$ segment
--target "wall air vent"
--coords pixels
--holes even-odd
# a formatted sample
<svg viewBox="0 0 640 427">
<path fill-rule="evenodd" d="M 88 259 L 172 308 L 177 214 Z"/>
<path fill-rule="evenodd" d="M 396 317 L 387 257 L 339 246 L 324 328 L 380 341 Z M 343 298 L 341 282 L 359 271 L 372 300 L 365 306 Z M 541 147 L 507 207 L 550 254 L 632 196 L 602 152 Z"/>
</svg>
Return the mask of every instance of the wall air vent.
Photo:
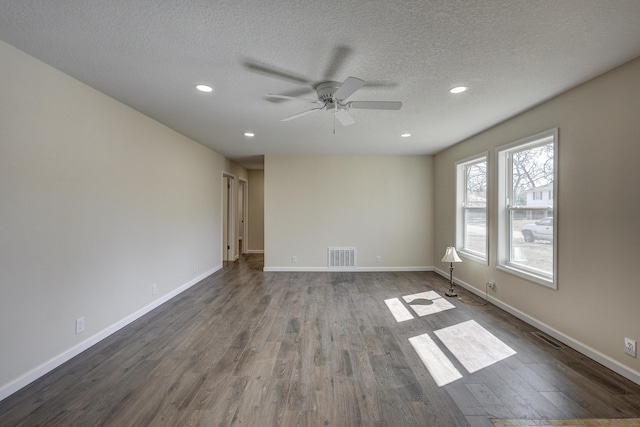
<svg viewBox="0 0 640 427">
<path fill-rule="evenodd" d="M 328 269 L 356 269 L 356 248 L 354 247 L 339 248 L 335 247 L 329 247 L 328 250 Z"/>
</svg>

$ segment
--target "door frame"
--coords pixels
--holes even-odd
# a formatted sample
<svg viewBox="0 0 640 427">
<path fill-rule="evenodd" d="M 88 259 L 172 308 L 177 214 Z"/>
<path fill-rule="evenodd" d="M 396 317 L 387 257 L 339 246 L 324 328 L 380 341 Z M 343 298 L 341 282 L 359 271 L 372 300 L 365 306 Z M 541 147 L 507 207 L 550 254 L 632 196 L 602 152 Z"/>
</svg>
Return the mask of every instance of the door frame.
<svg viewBox="0 0 640 427">
<path fill-rule="evenodd" d="M 242 236 L 241 255 L 247 253 L 248 243 L 248 211 L 247 213 L 248 205 L 248 180 L 239 177 L 238 182 L 238 187 L 239 217 L 239 231 L 242 227 Z M 242 193 L 240 196 L 240 190 Z M 239 235 L 238 238 L 239 241 Z"/>
<path fill-rule="evenodd" d="M 234 219 L 236 210 L 234 205 L 236 198 L 234 197 L 235 179 L 235 175 L 223 171 L 222 176 L 222 201 L 221 205 L 222 215 L 221 227 L 222 247 L 222 262 L 230 262 L 234 261 L 235 243 L 237 239 L 237 234 L 235 231 L 235 221 Z"/>
</svg>

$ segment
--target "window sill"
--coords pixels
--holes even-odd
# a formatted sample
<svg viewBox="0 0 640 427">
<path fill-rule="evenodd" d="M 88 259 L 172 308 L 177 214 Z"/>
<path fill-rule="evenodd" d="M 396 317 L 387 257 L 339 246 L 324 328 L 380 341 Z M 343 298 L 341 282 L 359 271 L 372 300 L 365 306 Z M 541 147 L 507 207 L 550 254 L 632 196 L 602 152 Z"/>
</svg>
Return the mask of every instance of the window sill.
<svg viewBox="0 0 640 427">
<path fill-rule="evenodd" d="M 481 263 L 485 265 L 488 265 L 488 261 L 487 257 L 484 257 L 471 252 L 466 251 L 462 249 L 457 253 L 461 256 L 470 260 Z"/>
<path fill-rule="evenodd" d="M 528 271 L 509 265 L 500 264 L 496 266 L 497 269 L 514 275 L 527 280 L 554 290 L 557 290 L 557 284 L 554 280 L 538 275 L 532 273 Z"/>
</svg>

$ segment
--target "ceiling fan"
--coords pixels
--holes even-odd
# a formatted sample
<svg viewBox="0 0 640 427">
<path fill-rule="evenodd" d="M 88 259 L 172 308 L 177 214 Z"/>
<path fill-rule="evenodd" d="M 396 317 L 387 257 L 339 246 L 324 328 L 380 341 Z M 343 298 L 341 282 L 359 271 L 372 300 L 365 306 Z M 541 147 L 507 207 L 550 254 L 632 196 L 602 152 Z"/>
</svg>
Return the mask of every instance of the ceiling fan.
<svg viewBox="0 0 640 427">
<path fill-rule="evenodd" d="M 355 123 L 355 121 L 348 112 L 349 109 L 368 109 L 391 110 L 399 110 L 402 106 L 402 102 L 398 101 L 346 101 L 352 94 L 365 85 L 364 81 L 355 77 L 349 77 L 342 83 L 332 81 L 328 81 L 317 84 L 315 87 L 317 99 L 304 98 L 286 95 L 272 94 L 265 95 L 271 98 L 296 100 L 319 105 L 316 107 L 282 119 L 281 121 L 289 121 L 323 110 L 332 112 L 334 116 L 344 127 Z"/>
</svg>

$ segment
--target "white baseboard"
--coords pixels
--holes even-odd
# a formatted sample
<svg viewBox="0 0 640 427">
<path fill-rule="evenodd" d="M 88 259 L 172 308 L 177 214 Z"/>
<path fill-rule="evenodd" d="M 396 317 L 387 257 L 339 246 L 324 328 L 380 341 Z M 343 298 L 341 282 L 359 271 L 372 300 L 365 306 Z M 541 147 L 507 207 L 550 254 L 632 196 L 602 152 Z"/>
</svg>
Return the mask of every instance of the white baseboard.
<svg viewBox="0 0 640 427">
<path fill-rule="evenodd" d="M 221 264 L 198 276 L 176 289 L 160 297 L 144 307 L 99 332 L 53 358 L 16 379 L 0 387 L 0 401 L 21 389 L 99 342 L 156 308 L 185 291 L 194 285 L 222 268 Z"/>
<path fill-rule="evenodd" d="M 422 272 L 428 272 L 433 271 L 434 267 L 430 266 L 415 266 L 411 267 L 365 267 L 357 268 L 357 271 L 362 272 Z"/>
<path fill-rule="evenodd" d="M 633 382 L 640 385 L 640 372 L 622 364 L 608 356 L 573 338 L 535 318 L 513 307 L 488 294 L 488 299 L 491 303 L 558 340 L 577 351 L 628 379 Z M 474 287 L 469 284 L 454 277 L 454 283 L 479 296 L 484 298 L 485 296 L 483 291 Z M 449 273 L 436 268 L 433 270 L 447 279 L 449 278 Z"/>
<path fill-rule="evenodd" d="M 414 267 L 368 267 L 346 268 L 341 269 L 337 268 L 319 267 L 264 267 L 262 271 L 269 272 L 355 272 L 394 272 L 411 271 L 418 272 L 433 271 L 434 267 L 424 266 L 418 266 Z"/>
<path fill-rule="evenodd" d="M 253 254 L 264 254 L 264 250 L 248 250 L 244 253 Z"/>
</svg>

